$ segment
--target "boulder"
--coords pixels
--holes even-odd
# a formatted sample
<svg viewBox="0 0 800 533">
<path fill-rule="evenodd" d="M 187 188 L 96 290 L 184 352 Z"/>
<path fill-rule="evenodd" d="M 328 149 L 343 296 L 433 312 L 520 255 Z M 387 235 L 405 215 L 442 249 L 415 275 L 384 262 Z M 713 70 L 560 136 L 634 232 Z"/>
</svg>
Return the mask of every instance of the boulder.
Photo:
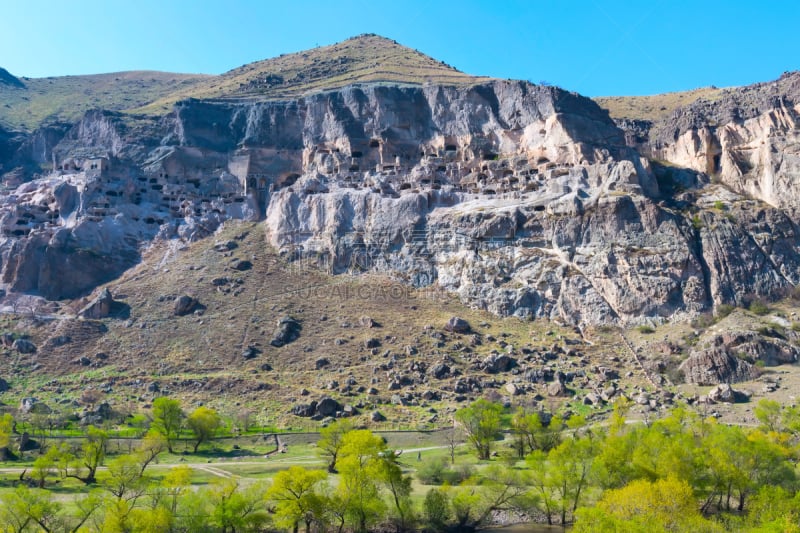
<svg viewBox="0 0 800 533">
<path fill-rule="evenodd" d="M 566 396 L 570 393 L 563 381 L 557 380 L 548 385 L 547 390 L 548 395 L 552 397 L 561 397 Z"/>
<path fill-rule="evenodd" d="M 243 349 L 241 354 L 243 358 L 247 360 L 255 358 L 261 353 L 259 349 L 253 345 L 249 345 Z"/>
<path fill-rule="evenodd" d="M 462 318 L 454 316 L 450 318 L 445 326 L 445 330 L 454 333 L 465 334 L 470 332 L 471 328 L 468 322 Z"/>
<path fill-rule="evenodd" d="M 329 416 L 334 416 L 337 412 L 342 410 L 342 407 L 340 403 L 332 398 L 328 397 L 323 397 L 316 405 L 316 414 L 320 415 L 324 417 Z"/>
<path fill-rule="evenodd" d="M 277 326 L 270 344 L 275 347 L 281 347 L 298 339 L 300 335 L 301 328 L 301 324 L 289 315 L 279 319 Z"/>
<path fill-rule="evenodd" d="M 53 411 L 50 407 L 33 397 L 26 397 L 21 400 L 19 408 L 20 412 L 24 413 L 43 414 L 48 414 Z"/>
<path fill-rule="evenodd" d="M 437 379 L 444 379 L 449 376 L 451 372 L 451 368 L 447 365 L 443 363 L 439 363 L 431 368 L 431 374 Z"/>
<path fill-rule="evenodd" d="M 245 260 L 237 260 L 232 264 L 232 268 L 239 271 L 246 271 L 251 269 L 253 265 L 251 261 Z"/>
<path fill-rule="evenodd" d="M 89 319 L 100 319 L 108 317 L 111 314 L 114 302 L 112 294 L 108 288 L 104 288 L 98 296 L 96 297 L 79 312 L 79 316 Z"/>
<path fill-rule="evenodd" d="M 361 326 L 367 328 L 371 328 L 380 327 L 380 326 L 375 320 L 368 316 L 364 316 L 360 317 L 359 322 Z"/>
<path fill-rule="evenodd" d="M 596 406 L 601 404 L 602 400 L 600 396 L 595 393 L 590 392 L 586 394 L 583 400 L 583 405 L 589 405 Z"/>
<path fill-rule="evenodd" d="M 381 341 L 377 338 L 370 338 L 365 340 L 364 345 L 367 349 L 377 348 L 381 346 Z"/>
<path fill-rule="evenodd" d="M 290 413 L 296 416 L 303 417 L 311 417 L 315 414 L 317 402 L 313 401 L 308 404 L 299 404 L 295 405 L 291 408 Z"/>
<path fill-rule="evenodd" d="M 48 342 L 49 346 L 53 348 L 63 346 L 72 342 L 72 338 L 68 335 L 59 335 L 51 338 Z"/>
<path fill-rule="evenodd" d="M 30 341 L 26 339 L 16 339 L 13 343 L 12 347 L 22 354 L 31 354 L 36 353 L 37 349 L 36 345 Z"/>
<path fill-rule="evenodd" d="M 491 354 L 483 360 L 483 367 L 486 372 L 493 373 L 506 372 L 512 369 L 516 364 L 516 360 L 513 358 L 505 354 Z"/>
<path fill-rule="evenodd" d="M 226 241 L 219 241 L 214 244 L 214 249 L 219 252 L 224 252 L 233 250 L 238 248 L 238 242 L 231 240 Z"/>
<path fill-rule="evenodd" d="M 41 447 L 40 443 L 33 439 L 28 432 L 23 432 L 19 439 L 18 448 L 20 452 L 35 450 Z"/>
<path fill-rule="evenodd" d="M 8 391 L 10 389 L 10 385 L 9 384 L 5 379 L 1 378 L 0 379 L 0 393 Z"/>
<path fill-rule="evenodd" d="M 373 422 L 381 422 L 386 421 L 386 417 L 380 412 L 376 410 L 377 411 L 373 411 L 370 415 L 370 420 Z"/>
<path fill-rule="evenodd" d="M 725 383 L 719 384 L 709 391 L 707 397 L 709 402 L 714 403 L 726 403 L 745 402 L 749 400 L 750 395 L 733 389 L 730 384 Z"/>
<path fill-rule="evenodd" d="M 174 300 L 173 307 L 173 314 L 176 316 L 183 316 L 188 314 L 192 312 L 197 306 L 199 302 L 196 298 L 188 295 L 181 295 Z"/>
<path fill-rule="evenodd" d="M 318 371 L 319 370 L 326 367 L 330 365 L 330 361 L 326 358 L 322 357 L 323 358 L 318 358 L 315 362 L 315 367 Z"/>
</svg>

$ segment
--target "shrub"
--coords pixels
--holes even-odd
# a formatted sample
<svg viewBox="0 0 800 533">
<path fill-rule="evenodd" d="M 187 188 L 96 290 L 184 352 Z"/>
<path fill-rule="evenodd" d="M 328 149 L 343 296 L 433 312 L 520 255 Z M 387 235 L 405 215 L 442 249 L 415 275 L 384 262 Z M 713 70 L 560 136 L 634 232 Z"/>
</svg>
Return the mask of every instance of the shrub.
<svg viewBox="0 0 800 533">
<path fill-rule="evenodd" d="M 713 205 L 715 210 L 724 211 L 725 209 L 725 204 L 720 200 L 716 200 Z"/>
<path fill-rule="evenodd" d="M 800 322 L 794 322 L 791 327 L 792 331 L 796 332 L 800 332 Z"/>
<path fill-rule="evenodd" d="M 641 325 L 637 327 L 638 331 L 643 334 L 650 334 L 655 333 L 655 329 L 652 327 L 648 325 Z"/>
<path fill-rule="evenodd" d="M 798 286 L 793 287 L 790 292 L 790 297 L 791 299 L 796 301 L 800 301 L 800 285 L 796 285 Z"/>
<path fill-rule="evenodd" d="M 434 531 L 444 531 L 448 520 L 450 516 L 450 509 L 449 500 L 447 494 L 439 489 L 430 489 L 426 495 L 423 506 L 424 510 L 424 516 L 426 524 Z"/>
<path fill-rule="evenodd" d="M 727 304 L 722 304 L 717 307 L 717 317 L 721 319 L 726 317 L 731 314 L 735 307 L 731 305 Z"/>
<path fill-rule="evenodd" d="M 767 315 L 770 311 L 769 307 L 762 299 L 754 299 L 748 306 L 749 311 L 759 316 Z"/>
<path fill-rule="evenodd" d="M 699 216 L 700 215 L 694 215 L 691 221 L 692 226 L 695 230 L 699 230 L 704 227 L 704 225 L 702 221 Z"/>
<path fill-rule="evenodd" d="M 691 323 L 692 327 L 699 329 L 704 329 L 709 327 L 715 323 L 715 319 L 711 313 L 703 313 L 692 319 Z"/>
<path fill-rule="evenodd" d="M 469 478 L 474 474 L 474 469 L 467 465 L 461 465 L 453 469 L 448 467 L 447 464 L 443 458 L 435 458 L 425 462 L 417 469 L 416 476 L 421 483 L 428 485 L 440 485 L 446 483 L 450 485 L 457 485 Z"/>
<path fill-rule="evenodd" d="M 444 481 L 444 472 L 447 468 L 444 460 L 440 458 L 435 458 L 423 462 L 417 470 L 416 475 L 420 482 L 427 485 L 441 485 Z"/>
</svg>

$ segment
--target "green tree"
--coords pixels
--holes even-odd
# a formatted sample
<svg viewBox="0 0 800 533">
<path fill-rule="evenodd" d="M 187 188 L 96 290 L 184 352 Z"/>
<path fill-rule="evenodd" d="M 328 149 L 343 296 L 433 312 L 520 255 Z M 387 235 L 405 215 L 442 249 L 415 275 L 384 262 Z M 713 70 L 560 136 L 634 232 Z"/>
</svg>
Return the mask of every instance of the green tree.
<svg viewBox="0 0 800 533">
<path fill-rule="evenodd" d="M 456 420 L 462 425 L 469 441 L 474 447 L 480 460 L 487 460 L 491 457 L 492 443 L 500 436 L 502 407 L 498 404 L 490 402 L 484 399 L 478 399 L 469 406 L 457 411 L 455 415 Z"/>
<path fill-rule="evenodd" d="M 152 508 L 146 508 L 132 509 L 129 514 L 127 522 L 132 532 L 141 533 L 160 533 L 172 531 L 175 520 L 174 515 L 166 508 L 161 506 L 157 506 Z"/>
<path fill-rule="evenodd" d="M 170 453 L 173 453 L 173 444 L 179 433 L 184 415 L 179 402 L 177 400 L 166 397 L 158 397 L 153 402 L 153 420 L 150 427 L 164 436 L 167 442 L 167 447 Z"/>
<path fill-rule="evenodd" d="M 544 514 L 549 525 L 553 525 L 553 518 L 557 505 L 554 495 L 552 473 L 547 463 L 547 453 L 541 450 L 535 450 L 526 457 L 528 482 L 532 492 L 536 498 L 531 499 L 539 508 Z"/>
<path fill-rule="evenodd" d="M 378 521 L 384 514 L 386 506 L 381 496 L 378 484 L 381 478 L 383 463 L 381 456 L 386 450 L 384 440 L 368 430 L 353 430 L 344 434 L 337 464 L 340 474 L 337 490 L 340 501 L 344 504 L 345 514 L 354 531 L 361 533 L 368 531 L 369 526 Z"/>
<path fill-rule="evenodd" d="M 321 520 L 323 508 L 320 489 L 327 477 L 327 472 L 320 470 L 310 470 L 297 466 L 293 466 L 286 470 L 280 471 L 275 477 L 271 486 L 267 491 L 266 498 L 275 504 L 275 522 L 278 527 L 286 528 L 297 533 L 301 522 L 305 524 L 305 533 L 310 533 L 312 524 Z"/>
<path fill-rule="evenodd" d="M 234 479 L 216 479 L 204 494 L 210 503 L 212 509 L 209 519 L 210 524 L 219 528 L 224 533 L 258 532 L 263 530 L 269 519 L 264 503 L 265 488 L 257 483 L 243 487 Z"/>
<path fill-rule="evenodd" d="M 758 403 L 754 409 L 754 414 L 757 420 L 762 424 L 762 428 L 768 431 L 779 431 L 781 428 L 781 420 L 782 408 L 780 403 L 774 400 L 762 399 Z"/>
<path fill-rule="evenodd" d="M 423 514 L 426 525 L 437 532 L 441 532 L 445 530 L 450 516 L 450 503 L 446 492 L 440 489 L 432 488 L 427 492 L 423 505 Z"/>
<path fill-rule="evenodd" d="M 399 460 L 399 455 L 392 450 L 385 450 L 380 456 L 380 468 L 381 480 L 384 486 L 388 490 L 392 507 L 392 514 L 389 518 L 398 533 L 411 530 L 415 519 L 411 499 L 411 476 L 404 476 Z"/>
<path fill-rule="evenodd" d="M 320 430 L 320 438 L 316 445 L 320 455 L 326 460 L 328 473 L 337 473 L 337 462 L 343 443 L 344 435 L 355 428 L 351 420 L 345 419 L 341 419 Z"/>
<path fill-rule="evenodd" d="M 90 425 L 86 428 L 86 432 L 78 455 L 74 455 L 67 446 L 61 446 L 58 461 L 62 477 L 78 479 L 87 485 L 97 483 L 96 474 L 98 469 L 104 462 L 106 455 L 106 448 L 109 436 L 107 432 Z M 85 468 L 86 473 L 82 474 Z"/>
<path fill-rule="evenodd" d="M 722 528 L 702 517 L 698 510 L 696 501 L 692 489 L 686 481 L 671 477 L 655 481 L 637 480 L 620 489 L 607 490 L 594 509 L 582 509 L 577 512 L 577 518 L 573 531 L 580 533 L 613 531 L 626 532 L 672 532 L 682 531 L 705 532 L 721 532 Z"/>
<path fill-rule="evenodd" d="M 0 417 L 0 450 L 5 449 L 9 447 L 14 427 L 14 420 L 11 414 L 7 413 Z"/>
<path fill-rule="evenodd" d="M 551 472 L 550 480 L 554 491 L 561 518 L 561 523 L 566 525 L 568 515 L 573 514 L 578 507 L 582 496 L 589 483 L 589 477 L 594 457 L 593 452 L 592 441 L 587 437 L 573 439 L 567 439 L 548 453 L 548 461 Z"/>
<path fill-rule="evenodd" d="M 103 487 L 117 500 L 123 500 L 131 506 L 135 505 L 136 500 L 143 495 L 147 488 L 147 479 L 143 477 L 143 473 L 140 462 L 136 456 L 132 455 L 121 455 L 110 462 L 106 474 L 102 480 Z"/>
<path fill-rule="evenodd" d="M 14 491 L 4 494 L 0 499 L 0 522 L 10 531 L 17 532 L 41 530 L 46 532 L 55 531 L 65 526 L 64 517 L 62 513 L 62 506 L 54 500 L 51 492 L 40 489 L 29 489 L 23 485 L 17 487 Z"/>
<path fill-rule="evenodd" d="M 44 488 L 48 477 L 54 473 L 60 452 L 59 448 L 55 446 L 50 446 L 44 454 L 37 457 L 33 464 L 33 468 L 31 476 L 36 481 L 38 488 Z"/>
<path fill-rule="evenodd" d="M 218 413 L 214 410 L 205 406 L 201 406 L 194 410 L 187 419 L 187 425 L 193 433 L 195 437 L 194 453 L 196 453 L 200 445 L 211 440 L 222 425 L 222 420 Z"/>
<path fill-rule="evenodd" d="M 178 502 L 179 498 L 190 490 L 191 485 L 192 469 L 184 464 L 170 469 L 160 482 L 159 491 L 153 491 L 158 503 L 163 503 L 169 510 L 172 515 L 177 514 Z"/>
<path fill-rule="evenodd" d="M 557 416 L 551 417 L 548 423 L 544 425 L 541 412 L 534 412 L 520 407 L 515 413 L 511 422 L 511 429 L 514 437 L 513 446 L 519 457 L 523 458 L 530 452 L 537 449 L 548 451 L 558 445 L 561 439 L 561 433 L 563 422 L 561 418 Z"/>
<path fill-rule="evenodd" d="M 721 500 L 725 497 L 726 507 L 730 509 L 731 496 L 737 495 L 737 511 L 743 511 L 747 496 L 763 486 L 791 484 L 797 479 L 794 470 L 787 460 L 789 450 L 776 443 L 760 431 L 747 431 L 739 427 L 715 424 L 711 432 L 704 441 L 704 448 L 709 457 L 708 468 L 715 483 L 714 488 Z"/>
<path fill-rule="evenodd" d="M 140 475 L 143 476 L 146 469 L 168 446 L 166 437 L 157 431 L 150 429 L 141 440 L 134 454 L 140 466 Z"/>
<path fill-rule="evenodd" d="M 800 493 L 793 494 L 782 487 L 770 486 L 764 486 L 752 497 L 748 506 L 748 511 L 745 524 L 749 531 L 792 533 L 800 533 Z"/>
</svg>

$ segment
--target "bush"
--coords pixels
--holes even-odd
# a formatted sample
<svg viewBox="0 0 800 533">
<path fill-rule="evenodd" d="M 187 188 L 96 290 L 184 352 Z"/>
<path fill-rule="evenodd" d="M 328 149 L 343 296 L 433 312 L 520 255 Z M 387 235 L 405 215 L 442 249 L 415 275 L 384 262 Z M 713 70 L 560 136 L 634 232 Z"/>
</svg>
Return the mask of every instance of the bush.
<svg viewBox="0 0 800 533">
<path fill-rule="evenodd" d="M 720 200 L 718 200 L 714 202 L 714 209 L 721 211 L 724 211 L 725 209 L 725 204 Z"/>
<path fill-rule="evenodd" d="M 759 316 L 767 315 L 770 311 L 769 307 L 762 299 L 755 299 L 750 303 L 748 307 L 749 311 Z"/>
<path fill-rule="evenodd" d="M 697 329 L 704 329 L 709 327 L 715 323 L 715 319 L 711 313 L 703 313 L 694 318 L 691 322 L 691 326 Z"/>
<path fill-rule="evenodd" d="M 448 495 L 439 489 L 430 489 L 426 495 L 423 506 L 426 525 L 433 531 L 445 531 L 447 523 L 450 516 L 450 509 Z"/>
<path fill-rule="evenodd" d="M 444 460 L 440 458 L 436 458 L 424 461 L 417 470 L 416 475 L 417 479 L 422 483 L 428 485 L 441 485 L 444 481 L 444 472 L 447 468 Z"/>
<path fill-rule="evenodd" d="M 416 476 L 421 483 L 428 485 L 440 485 L 446 483 L 450 485 L 457 485 L 470 477 L 474 474 L 474 470 L 469 465 L 461 465 L 453 469 L 448 467 L 444 459 L 440 458 L 435 458 L 425 462 L 417 469 Z"/>
<path fill-rule="evenodd" d="M 641 325 L 637 327 L 638 332 L 644 334 L 650 334 L 655 333 L 655 329 L 652 327 L 648 325 Z"/>
<path fill-rule="evenodd" d="M 735 307 L 731 305 L 727 304 L 722 304 L 717 307 L 717 317 L 721 319 L 726 317 L 731 314 Z"/>
</svg>

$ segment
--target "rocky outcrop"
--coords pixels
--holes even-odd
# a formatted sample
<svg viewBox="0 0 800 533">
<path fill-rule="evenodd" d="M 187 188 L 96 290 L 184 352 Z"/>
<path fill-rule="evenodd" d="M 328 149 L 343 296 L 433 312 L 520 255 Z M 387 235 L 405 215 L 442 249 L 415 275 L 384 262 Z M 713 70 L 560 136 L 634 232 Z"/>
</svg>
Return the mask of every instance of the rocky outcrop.
<svg viewBox="0 0 800 533">
<path fill-rule="evenodd" d="M 636 121 L 624 121 L 619 123 L 625 130 L 630 145 L 638 147 L 642 152 L 654 158 L 668 161 L 672 164 L 705 173 L 739 193 L 791 211 L 796 214 L 800 208 L 800 187 L 796 178 L 800 173 L 800 152 L 798 148 L 800 115 L 800 71 L 785 74 L 776 81 L 723 90 L 715 100 L 701 99 L 687 106 L 677 109 L 670 117 L 652 124 Z"/>
<path fill-rule="evenodd" d="M 686 360 L 681 364 L 680 369 L 684 374 L 687 382 L 708 385 L 723 383 L 732 383 L 754 379 L 760 374 L 754 363 L 761 361 L 761 365 L 770 366 L 797 362 L 800 355 L 800 348 L 783 338 L 775 331 L 773 337 L 750 331 L 739 332 L 733 331 L 714 335 L 701 341 Z"/>
</svg>

